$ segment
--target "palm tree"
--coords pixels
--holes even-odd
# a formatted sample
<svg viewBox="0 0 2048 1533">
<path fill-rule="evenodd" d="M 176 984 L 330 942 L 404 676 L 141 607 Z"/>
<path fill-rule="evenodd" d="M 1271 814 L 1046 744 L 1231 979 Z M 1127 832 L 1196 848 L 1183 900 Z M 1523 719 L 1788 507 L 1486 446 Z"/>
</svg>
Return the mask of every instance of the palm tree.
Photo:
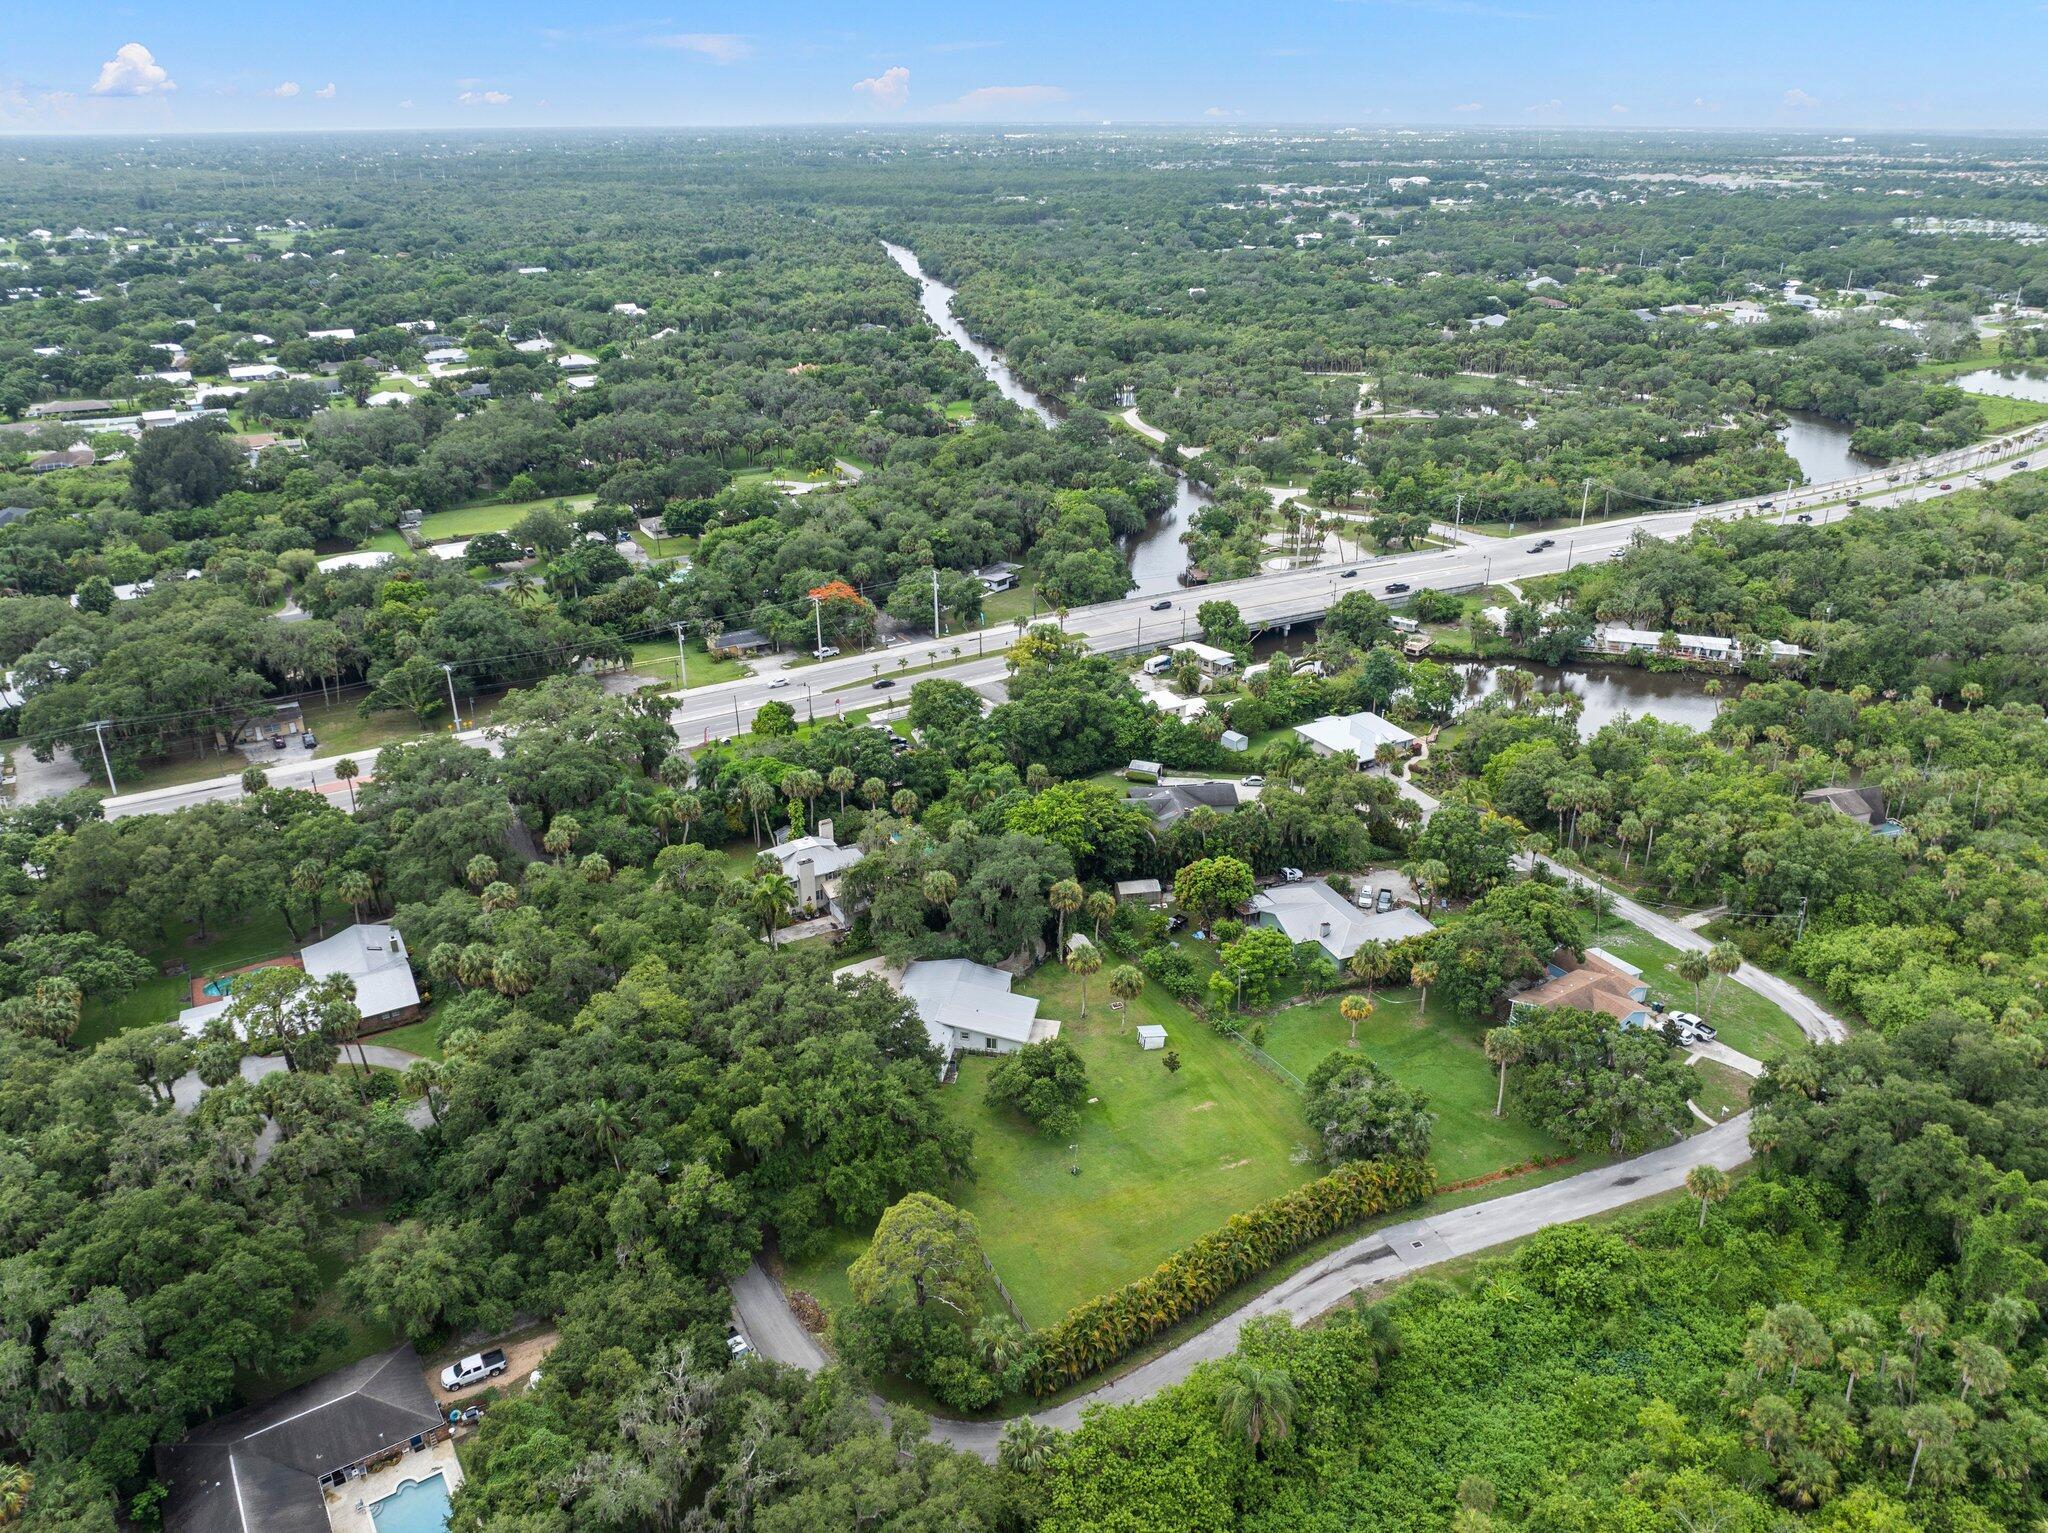
<svg viewBox="0 0 2048 1533">
<path fill-rule="evenodd" d="M 454 942 L 444 941 L 434 945 L 427 954 L 426 964 L 430 977 L 438 983 L 454 982 L 460 985 L 459 970 L 461 950 Z"/>
<path fill-rule="evenodd" d="M 748 903 L 752 911 L 763 923 L 764 937 L 771 937 L 795 904 L 795 886 L 788 877 L 779 873 L 763 873 L 753 881 L 748 893 Z"/>
<path fill-rule="evenodd" d="M 555 816 L 549 825 L 543 839 L 543 849 L 559 861 L 565 861 L 582 832 L 581 824 L 574 816 L 563 814 Z"/>
<path fill-rule="evenodd" d="M 480 901 L 486 912 L 498 913 L 515 908 L 518 902 L 518 891 L 512 884 L 502 881 L 494 881 L 481 890 Z"/>
<path fill-rule="evenodd" d="M 1234 1359 L 1227 1365 L 1217 1390 L 1216 1404 L 1219 1426 L 1228 1435 L 1242 1437 L 1252 1448 L 1256 1459 L 1262 1458 L 1265 1444 L 1284 1441 L 1289 1434 L 1297 1405 L 1296 1391 L 1289 1375 L 1280 1369 L 1264 1367 L 1243 1358 Z"/>
<path fill-rule="evenodd" d="M 479 988 L 493 983 L 494 967 L 493 955 L 486 943 L 474 942 L 461 949 L 458 961 L 457 971 L 459 982 L 466 988 Z"/>
<path fill-rule="evenodd" d="M 906 787 L 897 790 L 891 797 L 890 806 L 893 813 L 899 818 L 908 819 L 916 814 L 920 801 L 915 791 Z"/>
<path fill-rule="evenodd" d="M 843 814 L 845 807 L 847 793 L 855 788 L 858 781 L 857 774 L 848 766 L 841 764 L 832 767 L 825 775 L 826 786 L 837 795 L 839 808 Z"/>
<path fill-rule="evenodd" d="M 871 811 L 877 808 L 886 797 L 888 792 L 886 783 L 879 777 L 868 777 L 862 781 L 859 790 L 860 796 L 868 805 Z"/>
<path fill-rule="evenodd" d="M 941 909 L 948 907 L 957 895 L 958 883 L 956 876 L 944 869 L 933 869 L 925 874 L 921 883 L 923 897 L 929 903 Z"/>
<path fill-rule="evenodd" d="M 1429 986 L 1437 979 L 1439 971 L 1436 961 L 1418 960 L 1410 965 L 1410 983 L 1419 990 L 1418 1018 L 1426 1018 L 1427 999 Z"/>
<path fill-rule="evenodd" d="M 359 869 L 346 869 L 339 874 L 335 881 L 335 892 L 338 898 L 351 906 L 357 923 L 362 922 L 362 907 L 374 896 L 374 883 L 367 873 Z"/>
<path fill-rule="evenodd" d="M 1122 964 L 1111 971 L 1108 981 L 1109 992 L 1127 1007 L 1143 992 L 1146 977 L 1141 970 L 1131 964 Z M 1120 1018 L 1119 1031 L 1123 1032 L 1124 1022 Z"/>
<path fill-rule="evenodd" d="M 1093 920 L 1095 938 L 1101 939 L 1105 923 L 1113 918 L 1117 909 L 1116 897 L 1106 891 L 1098 890 L 1089 894 L 1084 903 L 1085 912 Z"/>
<path fill-rule="evenodd" d="M 1085 1019 L 1087 1000 L 1087 978 L 1102 968 L 1103 962 L 1099 948 L 1081 938 L 1077 938 L 1075 950 L 1066 956 L 1066 967 L 1080 980 L 1080 1017 Z"/>
<path fill-rule="evenodd" d="M 1354 977 L 1366 983 L 1368 990 L 1368 999 L 1372 998 L 1376 985 L 1391 975 L 1395 963 L 1386 943 L 1374 940 L 1362 943 L 1347 960 L 1346 967 Z"/>
<path fill-rule="evenodd" d="M 591 1103 L 588 1110 L 587 1129 L 593 1141 L 601 1148 L 608 1150 L 616 1171 L 623 1172 L 618 1152 L 618 1146 L 626 1136 L 628 1125 L 622 1109 L 608 1098 L 600 1097 Z"/>
<path fill-rule="evenodd" d="M 1082 885 L 1074 879 L 1064 879 L 1052 884 L 1047 896 L 1048 904 L 1058 914 L 1058 951 L 1065 952 L 1065 923 L 1068 915 L 1081 909 L 1086 898 Z"/>
<path fill-rule="evenodd" d="M 998 1448 L 998 1463 L 1004 1468 L 1020 1474 L 1035 1475 L 1047 1465 L 1061 1435 L 1056 1429 L 1036 1422 L 1027 1416 L 1013 1419 L 1005 1429 Z"/>
<path fill-rule="evenodd" d="M 345 757 L 337 762 L 334 769 L 335 778 L 347 785 L 349 796 L 349 809 L 351 814 L 355 813 L 356 805 L 354 782 L 360 775 L 360 765 L 352 758 Z"/>
<path fill-rule="evenodd" d="M 1686 1191 L 1699 1201 L 1699 1228 L 1704 1228 L 1709 1204 L 1721 1201 L 1729 1195 L 1730 1183 L 1727 1174 L 1719 1168 L 1709 1165 L 1700 1165 L 1689 1169 L 1685 1179 Z"/>
<path fill-rule="evenodd" d="M 1765 1393 L 1749 1404 L 1746 1413 L 1751 1429 L 1760 1440 L 1762 1448 L 1767 1455 L 1771 1453 L 1776 1439 L 1780 1436 L 1790 1434 L 1798 1425 L 1798 1412 L 1784 1397 Z"/>
<path fill-rule="evenodd" d="M 1404 865 L 1401 870 L 1415 889 L 1425 912 L 1432 908 L 1435 900 L 1449 881 L 1451 871 L 1441 859 L 1425 858 Z"/>
<path fill-rule="evenodd" d="M 445 1063 L 429 1059 L 420 1059 L 404 1072 L 401 1083 L 406 1089 L 426 1104 L 432 1120 L 438 1125 L 440 1121 L 441 1100 L 452 1073 Z"/>
<path fill-rule="evenodd" d="M 1483 1039 L 1483 1047 L 1486 1057 L 1498 1066 L 1499 1076 L 1495 1116 L 1501 1118 L 1504 1108 L 1505 1083 L 1509 1065 L 1520 1062 L 1526 1057 L 1527 1047 L 1526 1036 L 1516 1027 L 1509 1025 L 1488 1030 Z"/>
<path fill-rule="evenodd" d="M 1706 956 L 1706 964 L 1714 979 L 1713 985 L 1707 996 L 1708 1006 L 1717 998 L 1727 979 L 1741 967 L 1743 960 L 1741 952 L 1732 942 L 1722 941 L 1714 944 Z M 1711 1013 L 1709 1009 L 1703 1016 L 1710 1018 Z"/>
<path fill-rule="evenodd" d="M 1342 997 L 1339 1004 L 1340 1015 L 1351 1025 L 1346 1047 L 1357 1048 L 1357 1028 L 1372 1016 L 1377 1007 L 1370 997 L 1352 993 Z"/>
<path fill-rule="evenodd" d="M 498 880 L 500 869 L 498 860 L 486 854 L 479 854 L 470 858 L 465 868 L 465 878 L 470 887 L 479 891 Z"/>
<path fill-rule="evenodd" d="M 1853 1404 L 1853 1392 L 1858 1379 L 1876 1366 L 1876 1359 L 1868 1348 L 1857 1342 L 1852 1342 L 1837 1349 L 1837 1360 L 1845 1372 L 1847 1379 L 1843 1401 L 1845 1407 Z"/>
<path fill-rule="evenodd" d="M 1914 1485 L 1922 1453 L 1930 1443 L 1940 1449 L 1952 1445 L 1956 1432 L 1956 1424 L 1949 1414 L 1939 1406 L 1931 1403 L 1922 1403 L 1908 1408 L 1904 1413 L 1903 1429 L 1915 1446 L 1905 1490 L 1910 1493 Z"/>
<path fill-rule="evenodd" d="M 1703 1007 L 1702 986 L 1711 973 L 1707 955 L 1696 950 L 1689 950 L 1681 955 L 1676 968 L 1680 977 L 1692 985 L 1694 992 L 1695 1008 Z"/>
<path fill-rule="evenodd" d="M 671 815 L 674 823 L 682 827 L 684 844 L 688 844 L 693 825 L 703 818 L 704 809 L 701 797 L 696 791 L 676 790 L 671 805 Z"/>
</svg>

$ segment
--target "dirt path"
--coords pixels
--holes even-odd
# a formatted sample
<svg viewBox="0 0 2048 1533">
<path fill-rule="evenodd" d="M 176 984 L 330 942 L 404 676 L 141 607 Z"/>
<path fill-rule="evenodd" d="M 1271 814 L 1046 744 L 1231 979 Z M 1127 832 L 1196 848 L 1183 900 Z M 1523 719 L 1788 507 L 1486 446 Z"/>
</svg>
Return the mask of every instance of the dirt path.
<svg viewBox="0 0 2048 1533">
<path fill-rule="evenodd" d="M 559 1341 L 559 1333 L 551 1328 L 533 1335 L 502 1344 L 508 1360 L 508 1369 L 497 1377 L 453 1391 L 443 1389 L 440 1380 L 441 1369 L 468 1352 L 438 1358 L 422 1371 L 429 1391 L 443 1407 L 458 1403 L 494 1387 L 505 1393 L 523 1389 L 530 1373 L 541 1364 Z M 480 1347 L 471 1351 L 486 1350 Z"/>
</svg>

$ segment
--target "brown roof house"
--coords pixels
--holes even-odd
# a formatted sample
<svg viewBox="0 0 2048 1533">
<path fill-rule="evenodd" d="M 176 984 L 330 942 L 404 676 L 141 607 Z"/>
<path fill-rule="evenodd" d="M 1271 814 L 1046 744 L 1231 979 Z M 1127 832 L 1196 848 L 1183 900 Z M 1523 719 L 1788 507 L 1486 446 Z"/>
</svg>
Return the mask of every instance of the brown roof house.
<svg viewBox="0 0 2048 1533">
<path fill-rule="evenodd" d="M 1639 968 L 1598 947 L 1589 947 L 1582 962 L 1573 960 L 1568 952 L 1562 951 L 1552 959 L 1546 980 L 1512 1000 L 1512 1014 L 1519 1015 L 1523 1010 L 1568 1007 L 1607 1014 L 1628 1027 L 1655 1027 L 1657 1019 L 1648 1004 L 1648 991 Z"/>
<path fill-rule="evenodd" d="M 1801 795 L 1802 802 L 1826 806 L 1873 828 L 1885 826 L 1887 819 L 1887 806 L 1884 793 L 1876 787 L 1834 786 L 1807 791 Z"/>
</svg>

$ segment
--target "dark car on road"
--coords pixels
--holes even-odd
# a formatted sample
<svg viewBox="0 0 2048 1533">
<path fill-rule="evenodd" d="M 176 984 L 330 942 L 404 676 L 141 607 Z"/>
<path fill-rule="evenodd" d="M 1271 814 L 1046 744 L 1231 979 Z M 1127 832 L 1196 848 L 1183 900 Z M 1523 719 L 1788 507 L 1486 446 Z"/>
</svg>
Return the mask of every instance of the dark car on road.
<svg viewBox="0 0 2048 1533">
<path fill-rule="evenodd" d="M 1150 610 L 1155 611 L 1164 611 L 1172 609 L 1173 605 L 1171 600 L 1162 599 L 1151 604 Z"/>
<path fill-rule="evenodd" d="M 875 680 L 872 684 L 873 689 L 886 689 L 893 688 L 896 684 L 895 679 L 883 677 Z"/>
<path fill-rule="evenodd" d="M 1388 583 L 1386 590 L 1392 594 L 1404 593 L 1410 590 L 1410 585 L 1405 582 L 1397 582 Z"/>
</svg>

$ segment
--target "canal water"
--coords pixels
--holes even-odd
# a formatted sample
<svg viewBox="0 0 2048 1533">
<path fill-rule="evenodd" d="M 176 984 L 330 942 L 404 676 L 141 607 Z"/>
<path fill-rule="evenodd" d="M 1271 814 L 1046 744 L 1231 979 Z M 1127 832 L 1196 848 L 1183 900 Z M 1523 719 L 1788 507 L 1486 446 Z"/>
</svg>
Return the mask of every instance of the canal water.
<svg viewBox="0 0 2048 1533">
<path fill-rule="evenodd" d="M 1806 411 L 1790 411 L 1787 423 L 1777 433 L 1788 455 L 1798 463 L 1806 483 L 1819 484 L 1857 477 L 1882 467 L 1880 462 L 1850 451 L 1851 428 L 1839 421 Z"/>
<path fill-rule="evenodd" d="M 1056 428 L 1063 414 L 1056 402 L 1025 386 L 1000 352 L 975 339 L 952 310 L 956 290 L 924 271 L 913 250 L 884 240 L 884 249 L 897 266 L 919 284 L 920 306 L 942 335 L 968 355 L 1004 397 L 1050 428 Z M 1135 583 L 1132 596 L 1154 596 L 1176 593 L 1190 561 L 1181 534 L 1208 498 L 1184 475 L 1176 480 L 1174 500 L 1165 512 L 1150 519 L 1146 529 L 1126 541 L 1125 554 Z"/>
</svg>

